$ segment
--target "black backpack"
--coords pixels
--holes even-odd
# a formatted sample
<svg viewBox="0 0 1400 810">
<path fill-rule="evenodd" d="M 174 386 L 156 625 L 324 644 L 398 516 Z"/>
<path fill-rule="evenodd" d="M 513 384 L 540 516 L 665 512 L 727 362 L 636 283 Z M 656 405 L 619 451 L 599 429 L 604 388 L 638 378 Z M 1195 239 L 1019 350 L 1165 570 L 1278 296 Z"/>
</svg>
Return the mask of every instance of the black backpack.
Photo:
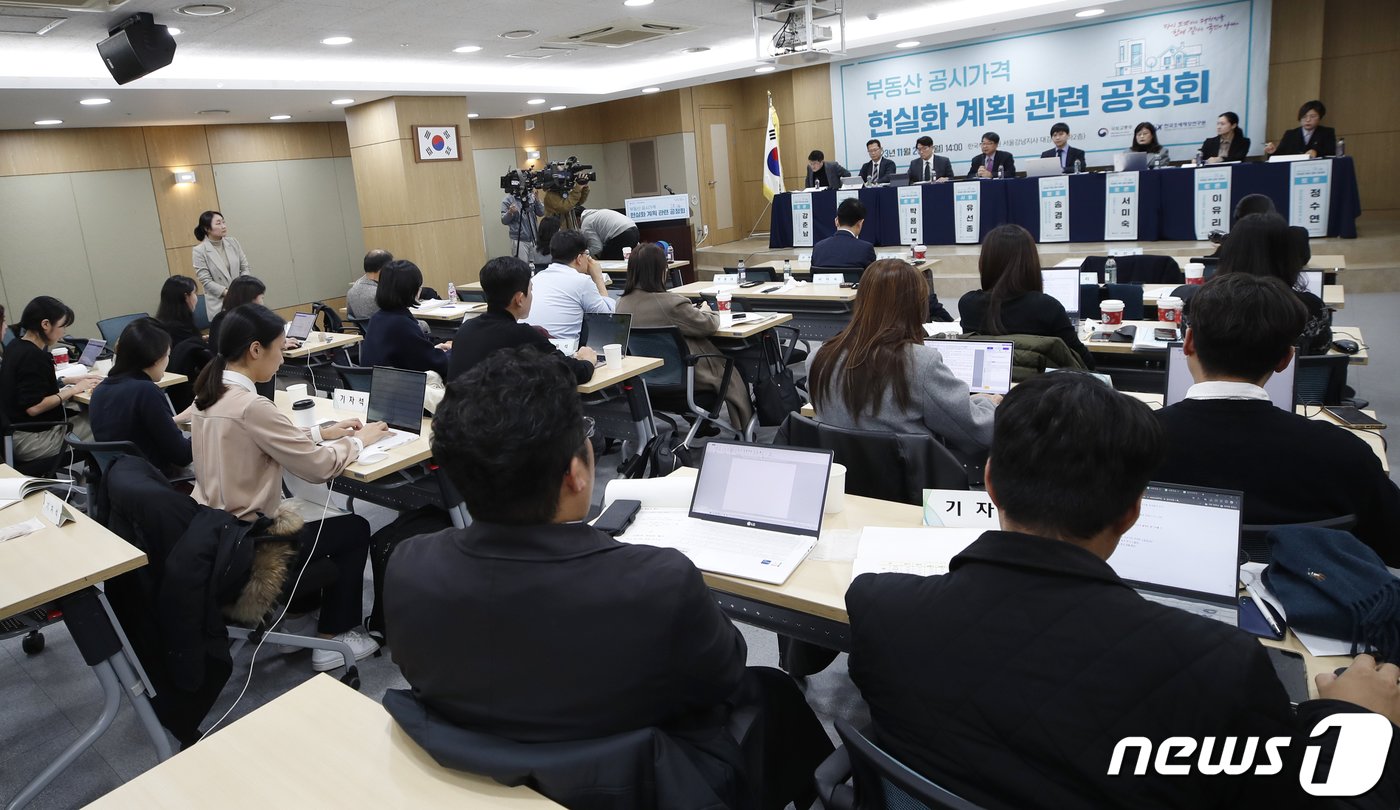
<svg viewBox="0 0 1400 810">
<path fill-rule="evenodd" d="M 388 562 L 395 548 L 404 541 L 410 538 L 451 528 L 453 524 L 447 511 L 437 506 L 426 505 L 416 509 L 401 513 L 394 521 L 375 532 L 371 538 L 370 559 L 373 577 L 374 604 L 371 613 L 365 620 L 366 629 L 383 643 L 388 643 L 384 620 L 383 587 Z"/>
</svg>

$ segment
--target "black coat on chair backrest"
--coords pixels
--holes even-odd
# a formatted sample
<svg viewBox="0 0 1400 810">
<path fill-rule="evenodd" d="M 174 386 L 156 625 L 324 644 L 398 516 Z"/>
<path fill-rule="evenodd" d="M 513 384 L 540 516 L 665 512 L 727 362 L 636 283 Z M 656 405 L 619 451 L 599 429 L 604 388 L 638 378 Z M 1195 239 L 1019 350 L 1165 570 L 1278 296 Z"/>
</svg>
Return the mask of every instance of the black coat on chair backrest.
<svg viewBox="0 0 1400 810">
<path fill-rule="evenodd" d="M 951 451 L 930 434 L 902 434 L 841 428 L 817 422 L 794 412 L 779 428 L 773 444 L 833 450 L 835 462 L 846 466 L 846 492 L 855 495 L 919 505 L 923 504 L 923 490 L 927 488 L 964 490 L 968 488 L 968 473 Z"/>
<path fill-rule="evenodd" d="M 1116 256 L 1117 283 L 1150 284 L 1182 284 L 1185 280 L 1184 271 L 1173 257 L 1149 255 Z M 1104 282 L 1104 268 L 1108 257 L 1100 256 L 1091 256 L 1086 258 L 1081 266 L 1081 272 L 1096 272 L 1100 283 Z"/>
<path fill-rule="evenodd" d="M 190 338 L 177 343 L 171 348 L 170 359 L 167 370 L 173 373 L 185 375 L 189 378 L 187 382 L 168 387 L 165 391 L 177 413 L 183 411 L 194 402 L 194 382 L 202 370 L 213 359 L 214 353 L 203 339 Z"/>
</svg>

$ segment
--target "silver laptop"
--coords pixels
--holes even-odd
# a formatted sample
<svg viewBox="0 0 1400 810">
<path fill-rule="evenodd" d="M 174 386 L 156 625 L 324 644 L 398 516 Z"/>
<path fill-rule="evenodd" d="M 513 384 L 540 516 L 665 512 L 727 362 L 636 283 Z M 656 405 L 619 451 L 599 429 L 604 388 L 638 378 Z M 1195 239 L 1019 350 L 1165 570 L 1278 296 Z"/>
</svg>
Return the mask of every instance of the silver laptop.
<svg viewBox="0 0 1400 810">
<path fill-rule="evenodd" d="M 1058 157 L 1049 158 L 1032 158 L 1024 161 L 1022 167 L 1027 178 L 1036 178 L 1046 176 L 1062 175 L 1063 171 Z"/>
<path fill-rule="evenodd" d="M 101 339 L 89 339 L 86 344 L 83 352 L 76 362 L 79 364 L 90 368 L 95 364 L 106 345 L 106 341 Z"/>
<path fill-rule="evenodd" d="M 1064 308 L 1076 332 L 1080 324 L 1079 304 L 1080 300 L 1080 269 L 1077 267 L 1055 268 L 1042 268 L 1043 292 L 1057 300 Z"/>
<path fill-rule="evenodd" d="M 942 356 L 943 362 L 954 375 L 968 385 L 970 393 L 1006 394 L 1010 391 L 1014 356 L 1014 342 L 974 339 L 926 339 L 925 343 L 937 349 Z"/>
<path fill-rule="evenodd" d="M 368 422 L 383 421 L 390 429 L 389 434 L 364 449 L 368 451 L 382 451 L 405 444 L 418 439 L 421 432 L 427 381 L 427 373 L 377 366 L 372 371 L 366 418 Z"/>
<path fill-rule="evenodd" d="M 305 341 L 309 336 L 314 326 L 315 318 L 314 314 L 302 312 L 295 313 L 292 321 L 289 325 L 286 333 L 286 337 L 300 341 Z"/>
<path fill-rule="evenodd" d="M 1194 383 L 1184 354 L 1183 343 L 1171 341 L 1168 345 L 1167 362 L 1166 389 L 1164 393 L 1164 406 L 1173 405 L 1185 399 L 1188 390 Z M 1274 405 L 1290 413 L 1294 412 L 1296 399 L 1295 383 L 1296 379 L 1296 356 L 1282 372 L 1274 373 L 1265 384 L 1264 389 Z"/>
<path fill-rule="evenodd" d="M 863 186 L 863 180 L 857 175 L 855 176 L 849 176 L 841 178 L 841 188 L 846 189 L 857 189 Z"/>
<path fill-rule="evenodd" d="M 1299 275 L 1297 289 L 1307 291 L 1321 297 L 1323 293 L 1324 279 L 1324 271 L 1318 270 L 1302 270 Z"/>
<path fill-rule="evenodd" d="M 700 570 L 782 585 L 814 547 L 820 531 L 832 455 L 830 451 L 711 440 L 707 444 L 689 510 L 648 508 L 641 511 L 619 540 L 681 550 Z"/>
<path fill-rule="evenodd" d="M 1114 172 L 1147 171 L 1150 154 L 1146 152 L 1123 151 L 1113 156 Z"/>
<path fill-rule="evenodd" d="M 1122 538 L 1107 563 L 1144 598 L 1234 626 L 1238 625 L 1238 573 L 1243 492 L 1211 489 L 1153 482 L 1147 487 L 1138 521 Z"/>
</svg>

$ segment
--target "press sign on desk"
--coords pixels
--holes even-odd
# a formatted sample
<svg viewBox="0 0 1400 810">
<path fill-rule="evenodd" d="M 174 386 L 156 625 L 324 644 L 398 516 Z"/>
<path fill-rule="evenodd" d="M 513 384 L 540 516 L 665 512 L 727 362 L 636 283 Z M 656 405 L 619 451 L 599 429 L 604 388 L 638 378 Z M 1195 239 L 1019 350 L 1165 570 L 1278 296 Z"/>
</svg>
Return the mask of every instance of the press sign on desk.
<svg viewBox="0 0 1400 810">
<path fill-rule="evenodd" d="M 369 393 L 350 389 L 339 389 L 334 390 L 333 399 L 334 407 L 338 410 L 344 410 L 367 415 Z"/>
</svg>

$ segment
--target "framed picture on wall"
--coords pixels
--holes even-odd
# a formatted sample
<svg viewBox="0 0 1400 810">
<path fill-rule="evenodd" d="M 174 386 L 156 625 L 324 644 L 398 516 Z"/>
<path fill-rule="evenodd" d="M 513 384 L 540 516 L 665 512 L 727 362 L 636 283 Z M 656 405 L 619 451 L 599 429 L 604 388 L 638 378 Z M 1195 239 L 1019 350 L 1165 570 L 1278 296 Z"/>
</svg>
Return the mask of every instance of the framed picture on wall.
<svg viewBox="0 0 1400 810">
<path fill-rule="evenodd" d="M 415 162 L 423 162 L 443 160 L 461 160 L 458 136 L 458 130 L 455 125 L 433 126 L 424 126 L 414 125 L 413 130 Z"/>
</svg>

